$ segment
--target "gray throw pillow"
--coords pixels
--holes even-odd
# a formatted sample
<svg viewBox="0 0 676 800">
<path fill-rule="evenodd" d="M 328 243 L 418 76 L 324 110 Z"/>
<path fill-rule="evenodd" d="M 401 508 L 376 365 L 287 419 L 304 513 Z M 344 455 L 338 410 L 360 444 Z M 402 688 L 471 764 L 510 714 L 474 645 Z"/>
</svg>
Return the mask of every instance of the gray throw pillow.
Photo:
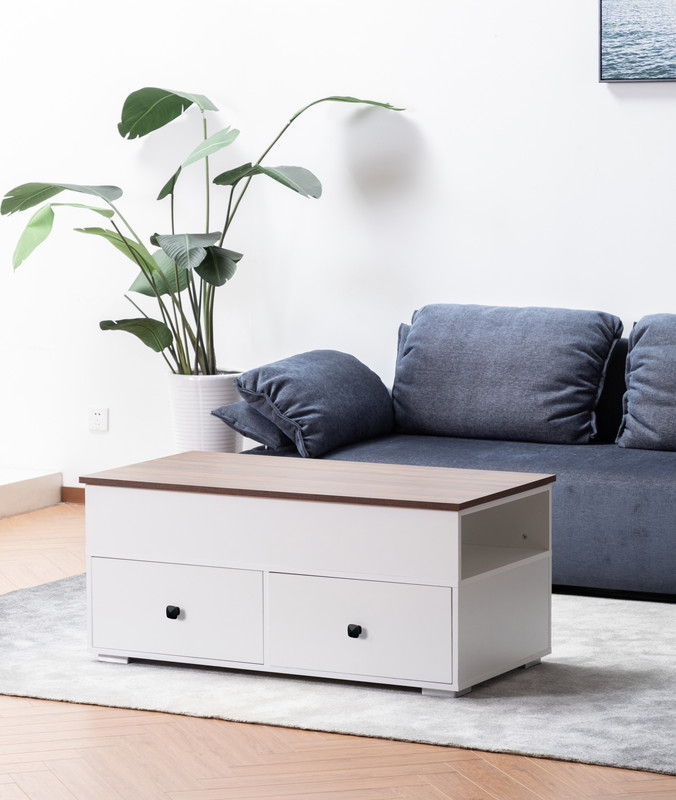
<svg viewBox="0 0 676 800">
<path fill-rule="evenodd" d="M 294 441 L 301 457 L 317 457 L 340 446 L 386 434 L 392 431 L 394 421 L 391 397 L 379 376 L 351 355 L 333 350 L 316 350 L 287 358 L 246 372 L 238 378 L 238 388 L 245 401 Z"/>
<path fill-rule="evenodd" d="M 626 365 L 626 378 L 627 388 L 623 401 L 624 414 L 617 441 L 621 447 L 676 451 L 676 314 L 657 314 L 644 317 L 634 326 L 629 338 L 629 349 Z"/>
<path fill-rule="evenodd" d="M 229 426 L 242 435 L 273 449 L 292 447 L 294 443 L 273 423 L 261 414 L 252 406 L 243 400 L 232 404 L 221 406 L 210 413 L 219 418 Z"/>
<path fill-rule="evenodd" d="M 406 334 L 398 356 L 393 393 L 396 426 L 401 431 L 407 433 L 559 443 L 589 443 L 595 433 L 595 407 L 601 391 L 608 357 L 623 328 L 620 319 L 604 312 L 533 307 L 529 308 L 437 304 L 426 306 L 414 314 L 410 330 Z"/>
</svg>

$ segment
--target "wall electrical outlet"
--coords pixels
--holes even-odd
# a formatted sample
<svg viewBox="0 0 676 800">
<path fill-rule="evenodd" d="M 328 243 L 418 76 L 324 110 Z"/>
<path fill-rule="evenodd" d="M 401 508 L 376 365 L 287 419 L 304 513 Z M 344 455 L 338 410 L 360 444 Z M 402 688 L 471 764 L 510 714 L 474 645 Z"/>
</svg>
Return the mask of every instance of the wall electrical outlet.
<svg viewBox="0 0 676 800">
<path fill-rule="evenodd" d="M 89 413 L 89 430 L 93 432 L 107 432 L 109 428 L 109 408 L 90 408 Z"/>
</svg>

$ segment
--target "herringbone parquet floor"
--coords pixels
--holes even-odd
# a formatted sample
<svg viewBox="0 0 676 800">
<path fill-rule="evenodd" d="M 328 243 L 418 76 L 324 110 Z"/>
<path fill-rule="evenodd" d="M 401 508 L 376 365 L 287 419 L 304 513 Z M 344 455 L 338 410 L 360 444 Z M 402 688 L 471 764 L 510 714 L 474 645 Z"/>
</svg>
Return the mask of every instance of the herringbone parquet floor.
<svg viewBox="0 0 676 800">
<path fill-rule="evenodd" d="M 296 800 L 567 800 L 676 800 L 676 778 L 631 771 L 499 754 L 144 712 L 0 696 L 0 800 L 244 800 L 248 798 L 285 798 Z M 0 520 L 0 593 L 83 572 L 83 511 L 80 506 L 64 505 Z"/>
</svg>

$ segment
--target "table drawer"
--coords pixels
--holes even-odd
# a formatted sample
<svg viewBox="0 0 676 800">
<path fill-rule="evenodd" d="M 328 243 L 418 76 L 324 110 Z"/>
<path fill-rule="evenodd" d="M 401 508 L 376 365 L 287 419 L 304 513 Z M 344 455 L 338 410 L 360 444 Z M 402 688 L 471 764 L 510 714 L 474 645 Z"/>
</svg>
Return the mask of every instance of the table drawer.
<svg viewBox="0 0 676 800">
<path fill-rule="evenodd" d="M 263 599 L 262 572 L 254 571 L 102 558 L 91 558 L 91 584 L 92 646 L 100 651 L 115 650 L 254 663 L 263 663 Z"/>
<path fill-rule="evenodd" d="M 451 642 L 452 616 L 452 589 L 444 587 L 271 573 L 269 577 L 269 658 L 271 666 L 303 669 L 357 676 L 373 676 L 450 683 L 452 679 Z M 353 628 L 348 635 L 348 626 L 361 626 L 361 634 Z"/>
</svg>

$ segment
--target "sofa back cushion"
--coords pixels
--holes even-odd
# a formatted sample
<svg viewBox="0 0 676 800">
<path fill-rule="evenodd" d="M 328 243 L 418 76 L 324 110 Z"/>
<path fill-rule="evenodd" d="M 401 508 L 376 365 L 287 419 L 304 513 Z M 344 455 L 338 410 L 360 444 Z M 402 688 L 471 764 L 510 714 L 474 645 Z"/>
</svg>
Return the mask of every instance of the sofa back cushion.
<svg viewBox="0 0 676 800">
<path fill-rule="evenodd" d="M 434 304 L 415 312 L 411 327 L 399 349 L 393 393 L 397 429 L 407 433 L 579 444 L 591 442 L 596 433 L 595 409 L 600 396 L 609 355 L 623 328 L 620 319 L 607 313 L 581 310 Z"/>
<path fill-rule="evenodd" d="M 626 367 L 627 390 L 624 397 L 624 413 L 618 440 L 620 447 L 676 451 L 676 314 L 657 314 L 644 317 L 635 325 L 630 335 Z"/>
</svg>

